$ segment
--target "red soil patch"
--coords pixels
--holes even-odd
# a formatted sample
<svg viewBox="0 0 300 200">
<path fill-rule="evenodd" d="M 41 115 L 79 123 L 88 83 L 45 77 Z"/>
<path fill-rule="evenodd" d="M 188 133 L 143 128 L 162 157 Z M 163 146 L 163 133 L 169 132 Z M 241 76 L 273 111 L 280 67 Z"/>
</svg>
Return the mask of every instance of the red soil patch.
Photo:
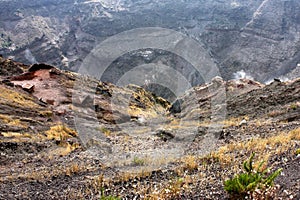
<svg viewBox="0 0 300 200">
<path fill-rule="evenodd" d="M 33 72 L 28 72 L 26 76 L 22 75 L 17 77 L 13 77 L 11 80 L 15 85 L 19 85 L 21 86 L 25 84 L 29 84 L 34 85 L 34 90 L 32 94 L 43 101 L 51 104 L 56 106 L 66 99 L 64 95 L 65 91 L 61 91 L 63 87 L 59 84 L 58 79 L 53 76 L 52 77 L 49 71 L 52 69 L 41 69 Z"/>
</svg>

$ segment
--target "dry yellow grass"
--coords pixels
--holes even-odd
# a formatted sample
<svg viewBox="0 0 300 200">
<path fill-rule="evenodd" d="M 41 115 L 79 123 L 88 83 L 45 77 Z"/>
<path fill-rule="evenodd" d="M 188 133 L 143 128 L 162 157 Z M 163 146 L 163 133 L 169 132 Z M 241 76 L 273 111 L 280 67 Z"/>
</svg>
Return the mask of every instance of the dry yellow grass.
<svg viewBox="0 0 300 200">
<path fill-rule="evenodd" d="M 39 142 L 43 141 L 47 139 L 43 134 L 32 134 L 28 133 L 8 132 L 1 132 L 1 133 L 5 138 L 6 139 L 2 141 L 9 142 L 23 143 L 30 142 Z M 1 140 L 0 142 L 2 142 Z"/>
<path fill-rule="evenodd" d="M 29 180 L 38 180 L 40 181 L 47 180 L 52 177 L 55 176 L 66 176 L 64 175 L 70 176 L 73 174 L 75 174 L 86 170 L 86 167 L 77 163 L 70 163 L 69 165 L 63 166 L 62 165 L 58 166 L 45 167 L 26 172 L 27 173 L 19 174 L 20 173 L 11 174 L 11 176 L 7 177 L 11 181 L 18 179 Z"/>
<path fill-rule="evenodd" d="M 104 127 L 100 127 L 99 129 L 104 135 L 108 137 L 112 135 L 112 132 L 108 129 Z"/>
<path fill-rule="evenodd" d="M 10 116 L 6 115 L 0 114 L 0 120 L 4 122 L 4 123 L 8 123 L 12 120 Z"/>
<path fill-rule="evenodd" d="M 146 199 L 153 200 L 173 199 L 175 196 L 179 195 L 182 191 L 187 192 L 189 191 L 189 184 L 192 183 L 195 178 L 189 175 L 186 175 L 186 176 L 174 178 L 175 179 L 170 180 L 167 182 L 163 183 L 162 187 L 158 189 L 159 188 L 152 188 L 152 190 L 150 194 L 148 194 Z"/>
<path fill-rule="evenodd" d="M 130 107 L 129 105 L 128 111 L 127 109 L 128 115 L 133 116 L 144 116 L 146 118 L 152 118 L 157 117 L 157 114 L 154 109 L 142 109 L 131 105 Z"/>
<path fill-rule="evenodd" d="M 180 120 L 178 119 L 172 118 L 169 124 L 170 125 L 175 125 L 173 126 L 178 125 L 180 124 Z"/>
<path fill-rule="evenodd" d="M 268 119 L 262 119 L 264 120 L 261 119 L 257 119 L 253 121 L 253 124 L 257 127 L 259 127 L 273 123 L 272 122 L 272 120 Z"/>
<path fill-rule="evenodd" d="M 291 131 L 290 134 L 292 140 L 300 140 L 300 128 L 298 128 L 296 129 Z"/>
<path fill-rule="evenodd" d="M 199 121 L 199 120 L 186 121 L 182 120 L 173 120 L 168 124 L 165 126 L 172 129 L 177 129 L 189 127 L 195 127 L 202 126 L 206 127 L 211 126 L 216 124 L 220 124 L 226 126 L 224 127 L 235 126 L 239 126 L 241 121 L 244 119 L 248 121 L 249 121 L 249 117 L 247 116 L 241 116 L 243 117 L 232 118 L 219 122 L 214 122 L 210 120 Z"/>
<path fill-rule="evenodd" d="M 146 177 L 150 175 L 152 170 L 153 170 L 152 168 L 147 170 L 141 168 L 137 171 L 131 172 L 133 171 L 128 172 L 124 172 L 120 173 L 117 177 L 113 178 L 118 181 L 126 181 L 124 182 L 131 180 L 129 179 L 140 178 Z"/>
<path fill-rule="evenodd" d="M 57 140 L 62 141 L 69 138 L 78 136 L 77 135 L 77 132 L 71 129 L 64 125 L 60 124 L 50 127 L 50 130 L 46 131 L 47 138 L 51 140 L 52 139 L 53 139 Z"/>
<path fill-rule="evenodd" d="M 262 160 L 267 161 L 263 164 L 262 169 L 267 168 L 269 158 L 273 155 L 280 154 L 293 147 L 295 143 L 295 140 L 300 140 L 300 127 L 288 133 L 280 133 L 276 136 L 271 137 L 263 139 L 261 138 L 253 139 L 249 141 L 241 142 L 236 142 L 219 148 L 219 150 L 201 158 L 202 157 L 198 158 L 193 156 L 187 156 L 181 160 L 182 165 L 177 169 L 177 174 L 183 178 L 175 179 L 167 183 L 165 182 L 157 189 L 152 188 L 150 193 L 147 197 L 154 200 L 165 199 L 171 199 L 183 190 L 187 191 L 189 187 L 185 185 L 187 185 L 195 180 L 203 179 L 206 175 L 200 172 L 198 175 L 198 178 L 186 176 L 184 172 L 187 169 L 193 169 L 198 168 L 199 171 L 205 171 L 205 167 L 210 167 L 204 164 L 199 164 L 200 160 L 207 158 L 212 159 L 219 163 L 222 166 L 228 168 L 233 172 L 238 172 L 240 169 L 240 164 L 246 159 L 248 154 L 252 152 L 256 152 L 257 158 L 257 162 L 253 164 L 256 169 Z M 246 155 L 240 158 L 234 157 L 237 155 L 237 151 L 241 155 Z M 219 175 L 225 180 L 226 177 L 221 174 Z"/>
<path fill-rule="evenodd" d="M 165 125 L 165 128 L 172 129 L 180 129 L 184 128 L 193 127 L 197 128 L 199 126 L 207 126 L 211 125 L 211 122 L 209 121 L 205 121 L 193 120 L 189 121 L 179 120 L 172 120 L 169 124 Z"/>
<path fill-rule="evenodd" d="M 244 117 L 231 118 L 223 121 L 222 124 L 225 124 L 223 125 L 227 127 L 232 126 L 239 126 L 241 121 L 244 119 L 248 121 L 249 119 L 249 117 L 247 116 L 242 116 Z"/>
<path fill-rule="evenodd" d="M 9 126 L 15 126 L 23 128 L 28 128 L 28 125 L 26 123 L 22 122 L 18 119 L 13 119 L 11 116 L 7 115 L 0 114 L 0 121 L 1 121 Z"/>
<path fill-rule="evenodd" d="M 235 158 L 234 156 L 237 152 L 246 154 L 248 152 L 256 152 L 259 160 L 263 160 L 268 161 L 270 156 L 282 153 L 286 151 L 290 148 L 294 146 L 295 142 L 294 140 L 300 140 L 300 128 L 293 130 L 288 133 L 280 133 L 275 136 L 267 138 L 259 138 L 253 139 L 249 141 L 243 142 L 238 142 L 232 143 L 222 147 L 220 147 L 218 151 L 212 153 L 212 157 L 219 159 L 220 163 L 232 165 Z"/>
<path fill-rule="evenodd" d="M 136 103 L 133 101 L 129 102 L 129 107 L 127 111 L 130 116 L 143 116 L 146 118 L 152 118 L 157 117 L 158 113 L 161 113 L 165 112 L 164 104 L 162 99 L 157 98 L 158 103 L 153 101 L 151 100 L 153 100 L 150 94 L 143 89 L 135 86 L 130 86 L 128 87 L 134 90 L 133 94 L 130 90 L 129 93 L 131 93 L 133 99 L 135 99 L 139 101 L 139 104 Z M 138 105 L 142 104 L 144 108 L 142 108 Z"/>
<path fill-rule="evenodd" d="M 178 160 L 178 157 L 175 155 L 161 155 L 159 156 L 155 154 L 153 155 L 136 155 L 135 157 L 131 157 L 126 159 L 122 159 L 114 160 L 114 161 L 110 163 L 106 163 L 106 166 L 112 167 L 136 166 L 135 167 L 134 169 L 133 167 L 131 173 L 136 174 L 146 172 L 150 172 L 154 170 L 152 169 L 159 167 L 159 166 L 163 166 L 169 163 L 174 162 Z"/>
<path fill-rule="evenodd" d="M 105 180 L 103 174 L 100 174 L 100 175 L 93 177 L 91 181 L 91 188 L 92 186 L 94 190 L 101 190 L 105 184 Z"/>
<path fill-rule="evenodd" d="M 69 154 L 73 151 L 80 147 L 80 145 L 76 143 L 72 144 L 72 145 L 66 142 L 61 142 L 57 148 L 53 149 L 48 152 L 48 156 L 49 158 L 53 158 L 53 156 L 65 156 Z"/>
<path fill-rule="evenodd" d="M 184 164 L 184 168 L 188 170 L 193 170 L 198 168 L 198 164 L 196 156 L 189 155 L 187 156 L 182 159 L 182 161 Z"/>
<path fill-rule="evenodd" d="M 137 130 L 133 130 L 132 133 L 133 134 L 137 135 L 142 134 L 149 132 L 151 132 L 151 128 L 146 126 L 147 127 L 141 127 L 141 128 Z"/>
<path fill-rule="evenodd" d="M 162 155 L 160 156 L 151 156 L 143 158 L 144 160 L 145 166 L 149 166 L 149 167 L 151 171 L 151 167 L 156 166 L 162 166 L 167 164 L 171 162 L 174 162 L 179 159 L 177 157 L 176 155 Z M 147 167 L 143 168 L 146 169 L 147 169 Z"/>
<path fill-rule="evenodd" d="M 65 173 L 67 176 L 71 176 L 72 174 L 76 174 L 77 173 L 81 170 L 81 166 L 80 166 L 76 163 L 75 163 L 70 166 L 66 168 Z"/>
<path fill-rule="evenodd" d="M 40 114 L 41 116 L 46 117 L 51 117 L 53 114 L 53 112 L 49 110 L 44 110 L 46 111 L 41 111 Z"/>
<path fill-rule="evenodd" d="M 12 132 L 4 132 L 0 133 L 5 137 L 10 138 L 31 138 L 32 136 L 30 134 L 26 133 Z"/>
<path fill-rule="evenodd" d="M 38 108 L 39 106 L 36 102 L 35 104 L 33 97 L 24 94 L 20 92 L 17 92 L 13 90 L 7 88 L 3 86 L 0 86 L 0 103 L 7 104 L 17 107 L 34 108 Z"/>
<path fill-rule="evenodd" d="M 64 125 L 60 124 L 50 127 L 50 128 L 51 129 L 45 132 L 48 140 L 50 140 L 54 139 L 60 142 L 57 148 L 53 149 L 51 149 L 48 153 L 49 158 L 53 157 L 54 156 L 63 156 L 67 155 L 76 149 L 80 147 L 80 145 L 76 143 L 72 144 L 72 145 L 65 141 L 69 138 L 75 137 L 78 135 L 77 132 L 71 129 Z"/>
</svg>

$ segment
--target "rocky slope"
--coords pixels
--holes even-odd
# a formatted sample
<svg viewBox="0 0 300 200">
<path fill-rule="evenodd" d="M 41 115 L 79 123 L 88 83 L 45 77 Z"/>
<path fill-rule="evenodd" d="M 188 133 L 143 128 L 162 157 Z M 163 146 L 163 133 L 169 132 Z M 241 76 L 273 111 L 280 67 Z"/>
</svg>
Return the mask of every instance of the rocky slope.
<svg viewBox="0 0 300 200">
<path fill-rule="evenodd" d="M 175 103 L 171 105 L 165 100 L 137 86 L 118 87 L 112 84 L 98 81 L 90 77 L 58 69 L 47 64 L 37 64 L 30 66 L 1 58 L 0 93 L 0 199 L 96 199 L 112 196 L 124 199 L 230 199 L 223 188 L 223 182 L 241 171 L 241 164 L 255 151 L 258 160 L 265 160 L 267 165 L 273 169 L 283 168 L 283 173 L 276 179 L 275 185 L 269 192 L 255 191 L 251 198 L 260 199 L 271 195 L 272 199 L 300 199 L 299 175 L 300 121 L 300 79 L 287 82 L 274 81 L 271 85 L 265 85 L 249 80 L 224 81 L 217 77 L 211 82 L 191 89 Z"/>
<path fill-rule="evenodd" d="M 136 28 L 151 27 L 161 27 L 176 30 L 198 41 L 218 66 L 224 79 L 231 79 L 237 71 L 243 70 L 260 82 L 271 80 L 275 77 L 283 76 L 293 70 L 295 71 L 287 77 L 294 78 L 299 76 L 298 70 L 294 70 L 299 62 L 299 11 L 300 3 L 296 0 L 255 0 L 251 1 L 241 0 L 219 1 L 210 0 L 206 1 L 193 0 L 189 1 L 159 1 L 153 0 L 149 1 L 141 0 L 136 1 L 128 0 L 109 1 L 103 0 L 92 1 L 82 0 L 64 0 L 59 2 L 47 0 L 36 1 L 22 0 L 1 0 L 0 5 L 1 10 L 0 19 L 0 54 L 7 56 L 12 56 L 17 60 L 27 63 L 44 62 L 76 71 L 81 65 L 82 61 L 96 45 L 113 35 Z M 129 60 L 123 58 L 123 64 L 112 64 L 112 68 L 127 65 L 131 63 L 147 63 L 168 60 L 167 64 L 177 69 L 181 68 L 183 63 L 169 58 L 173 56 L 166 53 L 158 54 L 154 60 L 139 56 L 139 52 L 128 52 L 136 55 Z M 197 85 L 197 81 L 192 84 Z M 156 54 L 156 50 L 152 50 Z"/>
</svg>

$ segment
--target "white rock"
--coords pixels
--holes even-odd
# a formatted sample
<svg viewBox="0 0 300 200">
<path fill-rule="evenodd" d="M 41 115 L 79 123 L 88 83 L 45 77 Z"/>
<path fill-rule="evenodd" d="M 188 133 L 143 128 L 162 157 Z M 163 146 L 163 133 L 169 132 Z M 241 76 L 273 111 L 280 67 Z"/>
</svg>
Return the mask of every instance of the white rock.
<svg viewBox="0 0 300 200">
<path fill-rule="evenodd" d="M 244 118 L 239 124 L 239 126 L 247 125 L 247 122 Z"/>
</svg>

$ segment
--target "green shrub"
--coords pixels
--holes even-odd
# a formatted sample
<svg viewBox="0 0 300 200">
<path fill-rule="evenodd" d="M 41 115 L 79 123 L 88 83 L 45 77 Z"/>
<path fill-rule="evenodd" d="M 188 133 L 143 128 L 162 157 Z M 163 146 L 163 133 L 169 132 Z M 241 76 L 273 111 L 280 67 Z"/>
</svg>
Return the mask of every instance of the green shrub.
<svg viewBox="0 0 300 200">
<path fill-rule="evenodd" d="M 250 157 L 248 161 L 245 161 L 243 165 L 245 171 L 246 172 L 241 174 L 237 175 L 232 179 L 226 180 L 224 184 L 224 188 L 229 194 L 233 196 L 244 197 L 248 195 L 248 193 L 253 191 L 256 189 L 264 189 L 273 185 L 273 183 L 276 177 L 281 173 L 282 169 L 278 169 L 273 173 L 268 176 L 266 172 L 270 170 L 268 169 L 262 170 L 262 166 L 264 162 L 263 160 L 255 170 L 253 167 L 253 159 L 255 155 L 254 152 Z"/>
<path fill-rule="evenodd" d="M 133 160 L 133 164 L 137 166 L 142 166 L 146 163 L 145 162 L 144 160 L 139 158 L 135 156 Z"/>
<path fill-rule="evenodd" d="M 109 195 L 110 196 L 106 196 L 104 192 L 104 190 L 102 187 L 101 191 L 101 195 L 100 200 L 121 200 L 121 198 Z"/>
</svg>

